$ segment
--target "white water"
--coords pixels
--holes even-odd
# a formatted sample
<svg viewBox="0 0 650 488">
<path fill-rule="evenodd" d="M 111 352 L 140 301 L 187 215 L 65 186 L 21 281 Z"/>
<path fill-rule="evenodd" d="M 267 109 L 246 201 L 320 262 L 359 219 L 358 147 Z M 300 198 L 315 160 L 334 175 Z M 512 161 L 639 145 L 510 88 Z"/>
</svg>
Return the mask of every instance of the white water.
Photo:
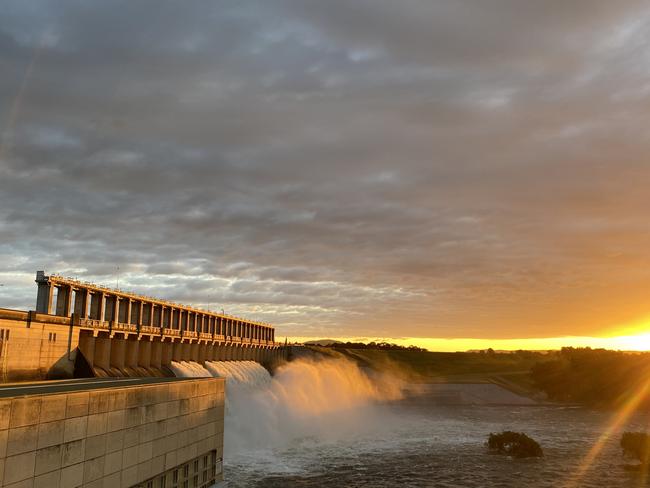
<svg viewBox="0 0 650 488">
<path fill-rule="evenodd" d="M 192 362 L 180 361 L 182 362 L 172 362 L 170 366 L 176 377 L 210 377 L 212 376 L 208 370 L 198 363 Z"/>
<path fill-rule="evenodd" d="M 205 365 L 211 376 L 226 378 L 227 385 L 227 389 L 245 388 L 250 389 L 263 388 L 268 386 L 271 381 L 271 377 L 268 371 L 258 363 L 253 361 L 232 361 L 228 362 L 206 362 Z"/>
<path fill-rule="evenodd" d="M 488 405 L 440 405 L 440 384 L 432 387 L 429 395 L 411 397 L 406 401 L 379 405 L 381 401 L 400 398 L 400 384 L 386 377 L 369 379 L 355 364 L 344 360 L 305 361 L 297 360 L 279 369 L 273 378 L 258 364 L 240 362 L 208 363 L 205 368 L 189 363 L 173 365 L 181 376 L 225 375 L 227 379 L 227 400 L 225 452 L 225 475 L 231 488 L 315 488 L 343 486 L 390 488 L 397 486 L 424 487 L 438 486 L 483 488 L 487 486 L 553 488 L 575 478 L 592 446 L 603 441 L 603 450 L 595 459 L 579 485 L 586 488 L 646 486 L 645 479 L 627 469 L 618 444 L 621 432 L 644 430 L 650 423 L 647 413 L 634 415 L 607 439 L 602 433 L 611 427 L 611 413 L 555 406 Z M 526 431 L 543 445 L 545 458 L 534 462 L 518 461 L 489 454 L 485 447 L 486 434 L 503 430 Z M 445 390 L 484 391 L 484 385 L 443 385 Z"/>
<path fill-rule="evenodd" d="M 209 376 L 226 378 L 225 450 L 227 454 L 247 451 L 261 447 L 270 448 L 283 448 L 296 439 L 311 438 L 333 440 L 367 428 L 377 428 L 377 422 L 382 423 L 373 407 L 378 402 L 401 398 L 401 383 L 391 377 L 381 376 L 371 379 L 351 361 L 342 358 L 317 360 L 299 359 L 281 366 L 273 377 L 258 363 L 251 361 L 206 362 L 205 367 L 193 362 L 172 362 L 172 369 L 176 375 L 186 377 Z"/>
<path fill-rule="evenodd" d="M 258 363 L 249 361 L 205 362 L 205 368 L 196 363 L 171 363 L 176 376 L 210 376 L 226 378 L 224 456 L 228 479 L 234 482 L 234 486 L 251 486 L 249 476 L 256 478 L 258 474 L 247 471 L 253 467 L 266 473 L 292 473 L 305 471 L 313 463 L 313 459 L 297 454 L 296 449 L 312 451 L 315 446 L 327 452 L 338 451 L 341 442 L 357 444 L 358 439 L 371 433 L 389 439 L 395 426 L 403 423 L 403 418 L 394 415 L 379 407 L 380 402 L 402 398 L 402 382 L 386 375 L 369 378 L 352 360 L 327 358 L 322 360 L 297 359 L 278 368 L 273 377 Z"/>
</svg>

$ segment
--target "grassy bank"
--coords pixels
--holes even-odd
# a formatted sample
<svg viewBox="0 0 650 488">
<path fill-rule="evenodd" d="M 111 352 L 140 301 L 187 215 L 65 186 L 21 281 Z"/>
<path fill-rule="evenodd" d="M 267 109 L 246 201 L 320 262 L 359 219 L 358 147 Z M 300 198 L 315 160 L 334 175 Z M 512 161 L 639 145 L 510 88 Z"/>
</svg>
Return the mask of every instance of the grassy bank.
<svg viewBox="0 0 650 488">
<path fill-rule="evenodd" d="M 530 373 L 532 366 L 544 359 L 544 354 L 526 351 L 511 353 L 460 352 L 455 353 L 401 350 L 351 349 L 307 346 L 315 352 L 330 355 L 342 355 L 357 362 L 361 366 L 380 371 L 388 371 L 412 382 L 483 383 L 495 383 L 516 393 L 528 396 L 534 395 L 536 391 Z"/>
<path fill-rule="evenodd" d="M 650 353 L 634 353 L 584 348 L 568 348 L 548 353 L 522 351 L 510 353 L 480 352 L 464 352 L 452 353 L 406 350 L 389 350 L 317 347 L 310 346 L 312 350 L 325 354 L 342 355 L 355 361 L 362 366 L 379 371 L 389 371 L 411 382 L 484 383 L 495 383 L 515 393 L 534 398 L 547 397 L 550 401 L 609 409 L 629 405 L 629 408 L 650 409 Z"/>
</svg>

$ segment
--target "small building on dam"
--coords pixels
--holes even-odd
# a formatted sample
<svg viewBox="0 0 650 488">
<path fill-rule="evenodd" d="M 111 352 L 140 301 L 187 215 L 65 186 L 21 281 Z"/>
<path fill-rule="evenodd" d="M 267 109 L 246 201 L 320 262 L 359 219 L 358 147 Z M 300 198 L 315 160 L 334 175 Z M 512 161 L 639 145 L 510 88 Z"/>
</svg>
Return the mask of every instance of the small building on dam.
<svg viewBox="0 0 650 488">
<path fill-rule="evenodd" d="M 270 325 L 53 275 L 37 272 L 36 281 L 38 289 L 35 311 L 0 309 L 0 486 L 16 488 L 31 487 L 86 487 L 207 488 L 223 480 L 222 468 L 225 384 L 223 378 L 175 378 L 171 362 L 189 361 L 201 364 L 212 361 L 256 361 L 270 368 L 284 359 L 286 349 L 275 340 L 275 330 Z"/>
</svg>

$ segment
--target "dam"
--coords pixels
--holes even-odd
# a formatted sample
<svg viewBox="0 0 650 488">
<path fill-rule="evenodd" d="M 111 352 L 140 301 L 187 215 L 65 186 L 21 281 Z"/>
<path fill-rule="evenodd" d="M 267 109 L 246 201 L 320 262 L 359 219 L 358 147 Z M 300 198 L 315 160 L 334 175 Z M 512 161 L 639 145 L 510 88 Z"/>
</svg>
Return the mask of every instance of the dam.
<svg viewBox="0 0 650 488">
<path fill-rule="evenodd" d="M 286 348 L 275 340 L 275 328 L 268 324 L 202 310 L 168 301 L 108 288 L 55 275 L 47 276 L 39 270 L 36 277 L 38 290 L 35 310 L 27 311 L 0 309 L 0 378 L 5 381 L 52 379 L 65 379 L 79 377 L 118 377 L 173 376 L 170 366 L 172 362 L 191 361 L 202 364 L 208 361 L 250 360 L 271 367 L 284 358 Z"/>
<path fill-rule="evenodd" d="M 12 488 L 32 487 L 53 488 L 93 487 L 98 488 L 140 487 L 145 488 L 197 487 L 208 488 L 222 479 L 224 380 L 216 378 L 121 378 L 117 379 L 67 380 L 0 386 L 0 486 Z"/>
<path fill-rule="evenodd" d="M 275 341 L 275 328 L 269 324 L 207 311 L 168 301 L 40 272 L 35 275 L 38 289 L 35 311 L 0 309 L 0 487 L 119 488 L 207 488 L 222 485 L 223 473 L 225 378 L 232 372 L 271 369 L 286 359 L 287 346 Z"/>
</svg>

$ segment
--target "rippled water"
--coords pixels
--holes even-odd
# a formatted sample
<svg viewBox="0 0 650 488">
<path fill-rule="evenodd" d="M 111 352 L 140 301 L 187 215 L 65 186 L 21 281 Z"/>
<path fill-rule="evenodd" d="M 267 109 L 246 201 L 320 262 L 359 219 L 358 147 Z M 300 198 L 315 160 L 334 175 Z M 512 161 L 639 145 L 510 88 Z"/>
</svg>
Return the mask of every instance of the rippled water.
<svg viewBox="0 0 650 488">
<path fill-rule="evenodd" d="M 645 430 L 650 419 L 647 415 L 636 415 L 607 439 L 602 450 L 580 480 L 576 478 L 581 462 L 612 420 L 610 413 L 551 406 L 439 406 L 426 397 L 378 405 L 364 413 L 364 424 L 358 429 L 350 428 L 345 435 L 303 437 L 281 447 L 262 446 L 226 455 L 226 477 L 231 488 L 256 487 L 455 487 L 559 487 L 575 482 L 572 486 L 589 487 L 617 487 L 640 486 L 643 481 L 638 473 L 625 468 L 630 461 L 623 458 L 618 444 L 622 430 Z M 539 441 L 546 455 L 541 460 L 515 460 L 488 453 L 484 445 L 488 433 L 509 429 L 526 432 Z M 341 422 L 346 423 L 345 414 L 341 413 Z"/>
</svg>

